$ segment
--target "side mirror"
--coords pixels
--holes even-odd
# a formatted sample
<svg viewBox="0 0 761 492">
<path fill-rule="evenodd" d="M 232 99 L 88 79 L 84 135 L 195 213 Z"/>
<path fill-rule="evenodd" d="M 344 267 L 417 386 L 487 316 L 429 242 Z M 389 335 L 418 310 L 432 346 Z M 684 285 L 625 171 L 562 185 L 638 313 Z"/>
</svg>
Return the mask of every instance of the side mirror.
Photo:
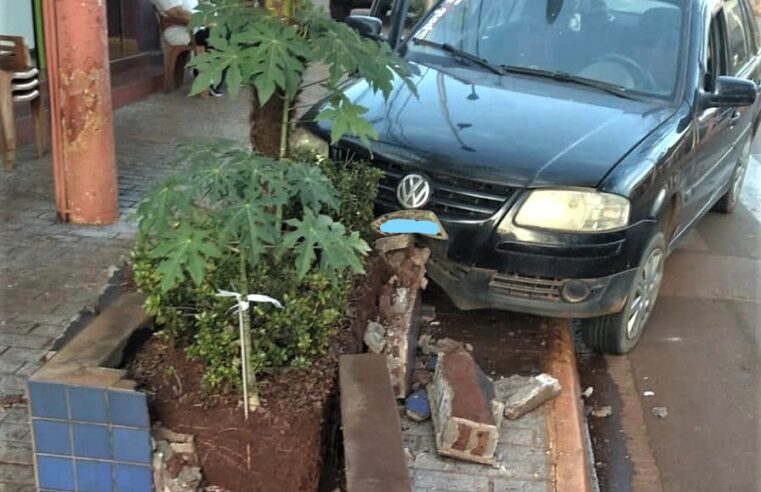
<svg viewBox="0 0 761 492">
<path fill-rule="evenodd" d="M 740 78 L 727 76 L 720 76 L 716 79 L 714 91 L 711 93 L 704 93 L 702 97 L 702 106 L 705 108 L 736 107 L 752 105 L 755 101 L 757 92 L 757 85 L 752 81 Z"/>
<path fill-rule="evenodd" d="M 381 35 L 382 25 L 382 21 L 376 17 L 360 15 L 352 15 L 347 17 L 345 21 L 348 26 L 356 30 L 362 36 L 378 40 L 382 39 Z"/>
</svg>

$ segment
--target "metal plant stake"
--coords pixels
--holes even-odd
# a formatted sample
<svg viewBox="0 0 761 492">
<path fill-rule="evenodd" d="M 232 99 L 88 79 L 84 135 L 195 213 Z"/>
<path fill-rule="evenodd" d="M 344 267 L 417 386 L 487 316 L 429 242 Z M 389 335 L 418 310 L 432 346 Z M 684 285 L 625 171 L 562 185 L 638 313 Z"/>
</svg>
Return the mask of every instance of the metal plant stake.
<svg viewBox="0 0 761 492">
<path fill-rule="evenodd" d="M 234 297 L 236 301 L 236 305 L 232 306 L 231 310 L 236 310 L 238 315 L 240 336 L 242 379 L 243 377 L 244 415 L 247 421 L 249 413 L 249 406 L 254 411 L 259 405 L 258 394 L 252 395 L 256 398 L 254 402 L 249 402 L 249 386 L 256 392 L 255 381 L 249 381 L 249 376 L 253 378 L 253 371 L 250 365 L 250 344 L 244 341 L 250 338 L 250 334 L 245 332 L 251 328 L 246 321 L 244 313 L 250 309 L 252 302 L 257 303 L 267 303 L 272 304 L 278 308 L 283 308 L 282 304 L 277 300 L 269 296 L 258 294 L 243 295 L 237 292 L 222 290 L 217 292 L 217 297 Z"/>
</svg>

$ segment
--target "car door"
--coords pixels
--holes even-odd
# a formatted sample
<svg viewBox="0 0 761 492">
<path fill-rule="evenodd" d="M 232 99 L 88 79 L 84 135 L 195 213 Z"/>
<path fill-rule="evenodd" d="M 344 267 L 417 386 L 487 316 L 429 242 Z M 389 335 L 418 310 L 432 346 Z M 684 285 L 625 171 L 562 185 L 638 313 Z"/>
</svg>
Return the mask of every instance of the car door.
<svg viewBox="0 0 761 492">
<path fill-rule="evenodd" d="M 685 227 L 708 210 L 719 197 L 735 166 L 744 140 L 748 135 L 752 123 L 753 107 L 731 107 L 727 108 L 711 108 L 696 112 L 695 119 L 696 149 L 695 160 L 683 188 L 683 210 L 688 217 Z M 726 0 L 722 6 L 712 14 L 705 42 L 705 55 L 703 61 L 705 69 L 702 91 L 712 92 L 719 75 L 731 75 L 756 79 L 758 60 L 753 54 L 753 42 L 742 0 Z"/>
<path fill-rule="evenodd" d="M 750 24 L 756 20 L 750 16 L 747 0 L 725 0 L 723 12 L 725 20 L 727 43 L 727 65 L 728 75 L 755 81 L 758 85 L 758 61 L 756 43 Z M 755 105 L 746 107 L 730 108 L 729 115 L 730 123 L 727 134 L 728 139 L 725 158 L 716 168 L 708 184 L 708 195 L 717 198 L 724 190 L 724 185 L 729 182 L 743 148 L 752 130 Z"/>
</svg>

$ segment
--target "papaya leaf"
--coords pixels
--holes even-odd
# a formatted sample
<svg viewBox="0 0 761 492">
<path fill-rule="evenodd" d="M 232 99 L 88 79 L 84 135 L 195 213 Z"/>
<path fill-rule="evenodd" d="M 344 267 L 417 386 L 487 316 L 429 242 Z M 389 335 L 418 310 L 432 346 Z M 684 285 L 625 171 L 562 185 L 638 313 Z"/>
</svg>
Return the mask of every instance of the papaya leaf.
<svg viewBox="0 0 761 492">
<path fill-rule="evenodd" d="M 333 210 L 338 211 L 340 206 L 337 196 L 337 192 L 331 182 L 317 166 L 299 162 L 287 166 L 287 178 L 298 195 L 301 202 L 304 207 L 319 212 L 324 204 Z"/>
<path fill-rule="evenodd" d="M 372 126 L 362 116 L 367 112 L 367 108 L 351 102 L 347 99 L 342 97 L 338 104 L 332 104 L 321 111 L 317 116 L 317 121 L 327 120 L 331 122 L 331 143 L 335 144 L 345 135 L 355 136 L 361 140 L 366 146 L 370 146 L 369 139 L 377 139 L 377 133 Z"/>
<path fill-rule="evenodd" d="M 202 282 L 206 263 L 208 259 L 221 257 L 221 253 L 208 232 L 196 229 L 183 222 L 178 228 L 166 231 L 161 240 L 149 253 L 149 257 L 156 259 L 160 261 L 156 271 L 161 276 L 160 289 L 165 292 L 184 280 L 186 273 L 197 286 Z"/>
<path fill-rule="evenodd" d="M 299 278 L 303 278 L 310 270 L 317 257 L 317 251 L 321 254 L 320 270 L 334 279 L 336 274 L 348 266 L 356 273 L 364 272 L 359 256 L 366 254 L 369 249 L 366 243 L 355 234 L 347 236 L 344 227 L 326 215 L 318 215 L 306 208 L 302 219 L 291 219 L 286 222 L 293 229 L 285 234 L 277 249 L 278 256 L 283 256 L 287 249 L 292 248 L 296 256 L 295 262 L 296 272 Z"/>
</svg>

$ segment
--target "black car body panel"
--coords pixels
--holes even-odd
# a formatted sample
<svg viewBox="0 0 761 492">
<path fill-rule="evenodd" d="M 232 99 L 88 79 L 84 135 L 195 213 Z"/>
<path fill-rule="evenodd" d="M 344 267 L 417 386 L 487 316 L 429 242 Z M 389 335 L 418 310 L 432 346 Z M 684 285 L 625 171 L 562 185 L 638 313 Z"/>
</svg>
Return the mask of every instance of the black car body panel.
<svg viewBox="0 0 761 492">
<path fill-rule="evenodd" d="M 514 75 L 500 76 L 457 67 L 429 67 L 413 64 L 412 69 L 419 74 L 412 78 L 418 97 L 399 79 L 386 104 L 381 93 L 374 93 L 362 82 L 347 89 L 347 97 L 371 110 L 364 115 L 378 133 L 378 142 L 373 144 L 373 152 L 381 154 L 384 149 L 408 155 L 443 174 L 459 174 L 465 166 L 474 179 L 518 187 L 538 187 L 555 184 L 561 180 L 568 186 L 595 187 L 627 152 L 674 113 L 674 108 L 662 106 L 662 102 L 628 100 L 600 93 L 593 89 Z"/>
<path fill-rule="evenodd" d="M 743 108 L 701 108 L 701 92 L 706 73 L 705 49 L 711 18 L 724 3 L 705 0 L 684 0 L 685 18 L 679 79 L 671 97 L 621 97 L 589 87 L 521 74 L 497 75 L 451 58 L 407 54 L 417 95 L 398 79 L 388 100 L 372 92 L 364 82 L 353 82 L 346 86 L 347 97 L 369 109 L 365 116 L 379 135 L 370 152 L 351 137 L 332 147 L 333 157 L 346 157 L 350 152 L 385 170 L 377 203 L 379 213 L 401 208 L 396 199 L 396 186 L 401 178 L 413 171 L 426 177 L 433 187 L 433 197 L 425 208 L 435 211 L 449 234 L 449 241 L 424 240 L 434 252 L 429 274 L 462 309 L 494 307 L 543 315 L 570 317 L 594 317 L 621 311 L 644 249 L 656 231 L 663 231 L 672 249 L 728 189 L 732 170 L 744 143 L 758 127 L 760 101 Z M 593 189 L 629 198 L 631 210 L 628 227 L 603 233 L 571 233 L 519 226 L 513 219 L 532 189 L 550 187 Z M 761 83 L 758 28 L 748 26 L 752 52 L 747 62 L 733 75 Z M 327 139 L 330 129 L 326 123 L 306 123 L 309 130 Z M 573 299 L 573 290 L 580 286 L 589 290 L 583 300 Z M 748 17 L 752 19 L 748 3 L 740 1 Z M 318 106 L 304 120 L 313 120 Z"/>
</svg>

